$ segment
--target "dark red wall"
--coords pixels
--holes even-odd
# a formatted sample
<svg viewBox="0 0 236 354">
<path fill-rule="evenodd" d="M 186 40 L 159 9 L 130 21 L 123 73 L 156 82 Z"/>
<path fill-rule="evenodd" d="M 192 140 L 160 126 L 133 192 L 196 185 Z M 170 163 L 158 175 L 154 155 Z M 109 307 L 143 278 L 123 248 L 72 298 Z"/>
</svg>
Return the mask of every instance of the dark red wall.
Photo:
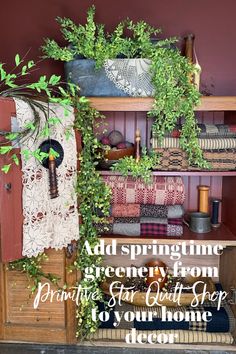
<svg viewBox="0 0 236 354">
<path fill-rule="evenodd" d="M 42 44 L 44 36 L 61 40 L 59 28 L 54 20 L 55 16 L 70 17 L 76 21 L 84 22 L 87 8 L 94 3 L 97 9 L 97 20 L 106 24 L 110 30 L 115 24 L 127 16 L 136 20 L 143 19 L 153 25 L 162 27 L 165 36 L 181 36 L 192 31 L 196 36 L 196 47 L 199 60 L 203 70 L 202 80 L 213 94 L 230 95 L 236 95 L 236 0 L 117 0 L 42 0 L 38 1 L 34 0 L 5 0 L 1 2 L 0 43 L 0 60 L 8 64 L 13 63 L 13 58 L 17 52 L 23 55 L 30 49 L 29 57 L 36 59 L 40 56 L 39 48 Z M 50 61 L 40 64 L 40 73 L 63 73 L 63 65 Z"/>
</svg>

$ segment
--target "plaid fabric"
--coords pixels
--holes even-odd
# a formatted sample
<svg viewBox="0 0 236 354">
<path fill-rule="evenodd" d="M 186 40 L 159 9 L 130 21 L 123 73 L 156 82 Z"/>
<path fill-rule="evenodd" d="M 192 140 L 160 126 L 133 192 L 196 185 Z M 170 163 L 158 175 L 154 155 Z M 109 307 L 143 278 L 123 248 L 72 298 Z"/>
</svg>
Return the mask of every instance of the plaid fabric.
<svg viewBox="0 0 236 354">
<path fill-rule="evenodd" d="M 118 218 L 119 222 L 115 222 L 116 218 L 114 218 L 112 223 L 104 224 L 100 223 L 95 225 L 101 234 L 113 234 L 125 236 L 137 237 L 142 236 L 140 237 L 151 236 L 153 237 L 158 236 L 181 236 L 183 233 L 183 222 L 182 218 L 170 219 L 157 219 L 152 222 L 148 222 L 151 218 L 141 218 L 139 223 L 137 222 L 125 222 L 128 218 Z M 136 218 L 132 218 L 132 221 L 139 220 Z"/>
<path fill-rule="evenodd" d="M 140 312 L 144 313 L 140 320 L 135 319 L 131 322 L 121 320 L 118 329 L 123 329 L 134 328 L 145 331 L 148 330 L 182 330 L 217 333 L 223 333 L 234 332 L 235 328 L 235 318 L 231 325 L 231 318 L 234 318 L 233 313 L 226 301 L 222 302 L 219 310 L 217 310 L 217 301 L 207 301 L 203 304 L 196 307 L 187 306 L 171 307 L 166 307 L 166 312 L 171 312 L 172 316 L 176 313 L 178 320 L 174 320 L 170 322 L 166 321 L 162 321 L 162 306 L 156 306 L 151 307 L 145 306 L 137 306 L 123 302 L 122 301 L 120 306 L 117 302 L 115 306 L 111 308 L 109 321 L 101 324 L 100 328 L 115 328 L 114 323 L 114 311 L 124 312 L 131 311 L 135 313 Z M 179 317 L 181 312 L 183 313 L 191 311 L 196 314 L 198 312 L 202 313 L 208 311 L 212 313 L 211 321 L 207 322 L 203 321 L 186 321 L 185 318 L 180 321 Z M 104 304 L 99 303 L 99 311 L 104 311 Z M 222 289 L 221 284 L 216 284 L 216 290 Z M 152 320 L 148 322 L 148 316 L 150 319 L 150 313 L 152 313 Z"/>
<path fill-rule="evenodd" d="M 170 177 L 154 176 L 151 184 L 145 184 L 141 179 L 135 179 L 130 176 L 126 177 L 120 176 L 103 176 L 103 179 L 106 185 L 107 185 L 111 188 L 112 194 L 111 203 L 114 204 L 129 204 L 127 203 L 142 204 L 169 205 L 183 204 L 185 199 L 185 190 L 183 180 L 181 177 Z"/>
<path fill-rule="evenodd" d="M 203 321 L 191 321 L 190 319 L 189 326 L 189 330 L 198 331 L 202 331 L 206 332 L 207 328 L 207 322 Z M 194 312 L 197 311 L 201 313 L 201 314 L 205 312 L 206 311 L 203 306 L 199 306 L 194 308 Z M 187 307 L 186 311 L 193 311 L 193 308 L 191 307 Z M 228 328 L 227 329 L 228 331 Z"/>
<path fill-rule="evenodd" d="M 162 224 L 148 223 L 145 223 L 141 224 L 141 236 L 153 236 L 167 235 L 167 224 Z"/>
</svg>

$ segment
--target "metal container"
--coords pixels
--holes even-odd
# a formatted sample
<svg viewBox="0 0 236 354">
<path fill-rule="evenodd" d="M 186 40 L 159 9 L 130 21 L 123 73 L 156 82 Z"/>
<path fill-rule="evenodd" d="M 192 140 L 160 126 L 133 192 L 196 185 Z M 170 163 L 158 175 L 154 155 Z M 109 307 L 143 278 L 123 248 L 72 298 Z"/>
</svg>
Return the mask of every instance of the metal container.
<svg viewBox="0 0 236 354">
<path fill-rule="evenodd" d="M 107 97 L 108 96 L 115 96 L 121 97 L 128 96 L 128 94 L 124 92 L 115 85 L 107 76 L 104 68 L 95 69 L 95 61 L 88 59 L 77 59 L 65 63 L 65 72 L 66 80 L 79 85 L 80 89 L 80 95 L 88 97 L 101 96 Z"/>
<path fill-rule="evenodd" d="M 190 230 L 196 233 L 207 233 L 211 231 L 211 221 L 210 216 L 208 213 L 198 212 L 193 212 L 189 214 L 190 218 L 189 226 Z"/>
</svg>

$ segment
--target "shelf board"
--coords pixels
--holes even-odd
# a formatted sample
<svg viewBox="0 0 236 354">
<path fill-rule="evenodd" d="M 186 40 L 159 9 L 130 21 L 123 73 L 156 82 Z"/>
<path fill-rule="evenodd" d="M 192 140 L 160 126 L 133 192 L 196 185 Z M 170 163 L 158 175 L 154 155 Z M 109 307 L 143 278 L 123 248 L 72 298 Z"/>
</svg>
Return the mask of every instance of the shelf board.
<svg viewBox="0 0 236 354">
<path fill-rule="evenodd" d="M 184 234 L 179 237 L 161 236 L 153 238 L 149 236 L 145 237 L 146 236 L 138 237 L 131 237 L 116 235 L 107 235 L 100 238 L 104 239 L 106 244 L 110 244 L 112 240 L 116 239 L 118 244 L 149 244 L 153 239 L 158 241 L 158 244 L 176 244 L 177 242 L 184 241 L 188 244 L 190 240 L 194 240 L 196 244 L 209 244 L 213 245 L 216 244 L 220 244 L 225 247 L 228 246 L 236 246 L 236 237 L 223 223 L 219 228 L 213 229 L 208 233 L 203 234 L 195 233 L 191 231 L 186 227 L 184 227 Z"/>
<path fill-rule="evenodd" d="M 209 176 L 236 176 L 236 170 L 234 171 L 153 171 L 152 174 L 154 176 Z M 122 175 L 120 174 L 122 173 L 109 170 L 103 170 L 99 171 L 100 176 L 101 175 L 116 176 Z"/>
<path fill-rule="evenodd" d="M 87 97 L 90 101 L 92 106 L 100 111 L 150 111 L 153 105 L 154 99 L 150 97 Z M 200 105 L 195 108 L 195 111 L 236 111 L 236 96 L 203 96 L 201 99 Z"/>
</svg>

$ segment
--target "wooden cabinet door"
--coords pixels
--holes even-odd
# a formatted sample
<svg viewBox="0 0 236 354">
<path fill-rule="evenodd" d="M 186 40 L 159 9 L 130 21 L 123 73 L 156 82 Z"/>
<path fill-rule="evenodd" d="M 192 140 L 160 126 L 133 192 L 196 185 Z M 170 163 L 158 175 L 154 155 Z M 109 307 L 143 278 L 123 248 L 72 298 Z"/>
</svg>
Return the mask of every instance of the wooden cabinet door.
<svg viewBox="0 0 236 354">
<path fill-rule="evenodd" d="M 14 166 L 6 175 L 0 170 L 0 222 L 1 226 L 0 235 L 0 247 L 1 251 L 0 258 L 1 262 L 6 262 L 20 258 L 22 253 L 22 213 L 21 190 L 22 192 L 21 173 L 20 166 Z M 11 120 L 15 115 L 15 105 L 13 99 L 0 99 L 0 131 L 11 131 Z M 4 155 L 0 155 L 0 168 L 4 165 L 9 163 L 9 158 Z M 3 137 L 0 136 L 0 142 L 3 142 Z"/>
<path fill-rule="evenodd" d="M 49 299 L 44 303 L 41 303 L 37 309 L 32 308 L 35 295 L 30 295 L 30 291 L 28 287 L 28 280 L 25 274 L 15 271 L 8 271 L 6 262 L 22 258 L 22 224 L 23 220 L 21 194 L 22 194 L 21 171 L 20 167 L 15 166 L 6 174 L 0 172 L 0 339 L 4 340 L 25 341 L 29 341 L 45 343 L 72 343 L 76 341 L 75 334 L 76 323 L 75 314 L 75 303 L 70 300 L 60 302 L 54 299 L 51 303 Z M 73 257 L 68 259 L 64 250 L 59 251 L 51 250 L 46 250 L 49 260 L 45 263 L 44 268 L 45 272 L 50 272 L 57 275 L 61 278 L 60 285 L 63 286 L 66 282 L 69 286 L 76 283 L 76 273 L 69 274 L 67 268 L 73 261 Z M 0 98 L 0 131 L 11 131 L 11 118 L 15 116 L 15 105 L 13 99 L 4 99 Z M 0 155 L 0 168 L 5 164 L 9 163 L 6 156 Z M 51 286 L 49 290 L 56 291 L 56 288 Z M 0 134 L 0 141 L 4 140 Z M 10 188 L 5 188 L 10 185 Z"/>
</svg>

